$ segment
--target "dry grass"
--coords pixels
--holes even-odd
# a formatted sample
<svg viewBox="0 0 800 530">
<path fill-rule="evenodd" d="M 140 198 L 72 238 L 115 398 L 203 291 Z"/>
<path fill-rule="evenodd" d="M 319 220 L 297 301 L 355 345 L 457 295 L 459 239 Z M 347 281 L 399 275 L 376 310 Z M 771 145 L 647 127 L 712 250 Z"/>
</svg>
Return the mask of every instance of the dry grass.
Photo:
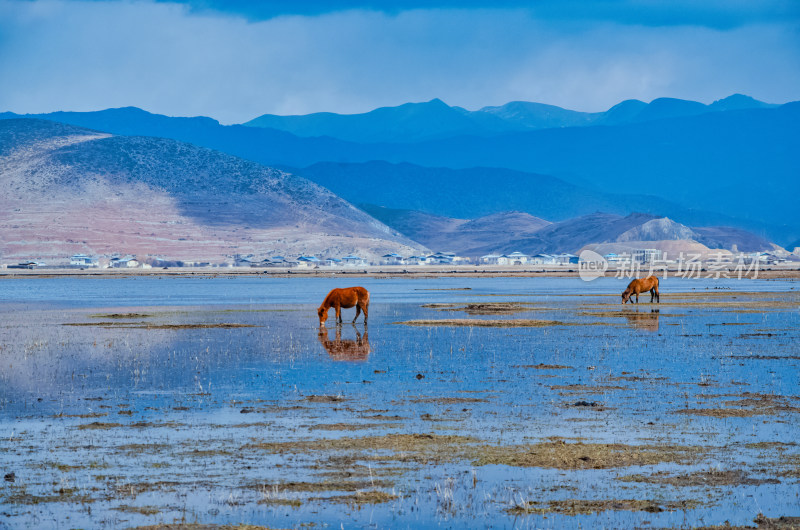
<svg viewBox="0 0 800 530">
<path fill-rule="evenodd" d="M 334 424 L 319 424 L 310 426 L 308 430 L 339 431 L 349 431 L 366 430 L 380 428 L 398 428 L 403 426 L 399 423 L 365 423 L 361 424 L 355 423 L 336 423 Z"/>
<path fill-rule="evenodd" d="M 650 500 L 623 499 L 619 500 L 596 500 L 568 499 L 549 501 L 545 503 L 529 502 L 517 505 L 506 510 L 512 515 L 541 514 L 554 513 L 571 516 L 578 515 L 589 515 L 606 511 L 624 511 L 658 513 L 666 511 L 688 510 L 696 508 L 700 503 L 696 501 L 682 501 L 666 502 Z"/>
<path fill-rule="evenodd" d="M 432 397 L 430 398 L 415 398 L 408 400 L 413 403 L 424 404 L 437 404 L 441 405 L 471 403 L 488 403 L 488 399 L 461 397 Z"/>
<path fill-rule="evenodd" d="M 430 320 L 422 319 L 397 322 L 393 323 L 411 326 L 433 326 L 456 327 L 493 327 L 500 328 L 533 327 L 568 326 L 603 325 L 612 325 L 597 322 L 595 323 L 584 323 L 566 322 L 550 320 L 514 319 L 495 320 L 481 319 L 450 319 Z"/>
<path fill-rule="evenodd" d="M 329 480 L 318 482 L 291 482 L 272 484 L 255 484 L 248 487 L 248 489 L 255 489 L 259 491 L 300 492 L 355 492 L 375 487 L 390 488 L 394 486 L 393 482 L 383 479 L 379 480 L 341 481 Z"/>
<path fill-rule="evenodd" d="M 609 468 L 686 462 L 692 461 L 705 452 L 704 448 L 666 445 L 656 446 L 615 444 L 567 443 L 561 440 L 530 445 L 510 446 L 482 446 L 475 449 L 473 464 L 477 466 L 501 464 L 516 467 L 535 467 L 571 470 L 580 469 L 605 469 Z"/>
<path fill-rule="evenodd" d="M 575 368 L 566 365 L 546 364 L 541 363 L 536 365 L 515 365 L 511 368 L 526 369 L 549 370 L 567 369 L 571 370 Z"/>
<path fill-rule="evenodd" d="M 653 484 L 667 484 L 678 487 L 710 486 L 714 487 L 731 486 L 750 486 L 766 484 L 780 484 L 779 480 L 773 478 L 761 479 L 752 478 L 742 470 L 731 470 L 725 471 L 710 470 L 693 473 L 673 475 L 664 472 L 660 472 L 650 475 L 629 475 L 618 478 L 620 481 Z"/>
<path fill-rule="evenodd" d="M 68 323 L 61 324 L 65 326 L 76 326 L 80 327 L 85 326 L 112 328 L 139 329 L 153 330 L 158 329 L 172 330 L 179 329 L 195 329 L 218 328 L 225 329 L 258 327 L 252 324 L 230 323 L 197 323 L 175 324 L 157 324 L 129 322 L 100 321 L 102 322 Z"/>
<path fill-rule="evenodd" d="M 387 502 L 400 498 L 396 495 L 378 490 L 369 490 L 367 491 L 358 491 L 352 495 L 328 497 L 318 500 L 323 500 L 328 502 L 349 504 L 353 505 L 370 504 L 378 504 Z"/>
</svg>

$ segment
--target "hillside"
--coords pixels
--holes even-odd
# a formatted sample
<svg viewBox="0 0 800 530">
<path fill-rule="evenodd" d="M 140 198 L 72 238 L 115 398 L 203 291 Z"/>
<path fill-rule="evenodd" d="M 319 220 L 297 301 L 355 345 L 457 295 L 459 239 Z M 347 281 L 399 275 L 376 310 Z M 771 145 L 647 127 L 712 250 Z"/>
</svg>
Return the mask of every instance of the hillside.
<svg viewBox="0 0 800 530">
<path fill-rule="evenodd" d="M 0 254 L 5 262 L 35 257 L 45 259 L 79 252 L 104 255 L 118 252 L 186 260 L 220 261 L 235 254 L 282 255 L 342 255 L 354 253 L 376 256 L 390 251 L 415 252 L 422 248 L 325 189 L 305 179 L 222 153 L 168 139 L 117 136 L 47 121 L 22 119 L 0 121 L 0 234 Z"/>
<path fill-rule="evenodd" d="M 584 188 L 550 176 L 496 168 L 481 167 L 455 170 L 442 167 L 425 167 L 407 163 L 393 163 L 375 161 L 359 164 L 335 163 L 320 163 L 304 168 L 288 169 L 329 189 L 350 202 L 376 204 L 392 209 L 415 210 L 448 217 L 469 219 L 509 210 L 525 212 L 538 217 L 555 220 L 562 220 L 600 210 L 614 213 L 625 214 L 637 209 L 676 216 L 687 213 L 681 207 L 651 196 L 606 194 L 590 188 Z M 699 217 L 703 212 L 691 212 Z"/>
<path fill-rule="evenodd" d="M 378 219 L 412 239 L 435 251 L 452 252 L 467 256 L 476 256 L 485 253 L 487 248 L 493 248 L 505 241 L 518 239 L 528 236 L 550 224 L 549 222 L 522 212 L 503 212 L 471 220 L 446 218 L 409 210 L 397 210 L 367 205 L 360 205 L 363 209 Z"/>
<path fill-rule="evenodd" d="M 599 212 L 554 223 L 519 212 L 504 212 L 469 220 L 435 216 L 416 211 L 391 209 L 369 205 L 360 205 L 369 213 L 393 228 L 433 250 L 454 252 L 473 257 L 491 253 L 507 253 L 518 251 L 528 254 L 570 252 L 575 253 L 588 246 L 603 244 L 609 249 L 627 249 L 648 247 L 669 249 L 673 253 L 702 250 L 706 252 L 716 249 L 746 252 L 774 250 L 775 246 L 763 238 L 739 229 L 727 227 L 690 227 L 667 218 L 657 218 L 648 214 L 636 213 L 625 216 Z"/>
</svg>

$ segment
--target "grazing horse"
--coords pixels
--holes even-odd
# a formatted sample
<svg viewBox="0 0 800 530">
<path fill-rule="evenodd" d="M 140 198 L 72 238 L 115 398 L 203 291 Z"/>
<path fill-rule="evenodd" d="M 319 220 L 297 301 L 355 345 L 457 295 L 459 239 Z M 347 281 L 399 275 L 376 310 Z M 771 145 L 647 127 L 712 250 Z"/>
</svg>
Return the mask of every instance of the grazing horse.
<svg viewBox="0 0 800 530">
<path fill-rule="evenodd" d="M 319 329 L 319 340 L 323 347 L 334 361 L 362 361 L 367 360 L 371 351 L 366 327 L 363 337 L 355 326 L 356 340 L 346 339 L 342 339 L 342 327 L 336 326 L 335 340 L 328 339 L 328 331 L 325 327 Z"/>
<path fill-rule="evenodd" d="M 658 278 L 654 276 L 648 276 L 647 278 L 641 279 L 635 279 L 631 281 L 625 290 L 621 295 L 623 304 L 629 301 L 633 304 L 632 296 L 635 295 L 637 305 L 639 302 L 639 294 L 650 290 L 651 298 L 650 302 L 652 303 L 654 299 L 660 304 L 660 297 L 658 288 L 659 284 Z"/>
<path fill-rule="evenodd" d="M 347 308 L 356 307 L 356 315 L 352 322 L 355 322 L 362 310 L 364 314 L 364 322 L 366 325 L 368 317 L 369 293 L 364 287 L 351 287 L 347 288 L 336 288 L 330 291 L 321 305 L 318 309 L 318 313 L 320 326 L 324 326 L 328 316 L 328 311 L 331 307 L 335 308 L 337 323 L 342 323 L 341 312 L 341 308 Z"/>
</svg>

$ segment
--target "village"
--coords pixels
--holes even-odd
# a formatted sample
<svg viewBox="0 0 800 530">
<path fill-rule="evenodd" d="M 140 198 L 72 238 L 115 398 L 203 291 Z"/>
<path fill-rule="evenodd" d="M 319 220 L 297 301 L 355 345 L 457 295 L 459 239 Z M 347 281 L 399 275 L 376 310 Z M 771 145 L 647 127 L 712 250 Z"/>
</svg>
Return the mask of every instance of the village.
<svg viewBox="0 0 800 530">
<path fill-rule="evenodd" d="M 79 253 L 59 260 L 28 259 L 13 263 L 1 263 L 0 269 L 120 269 L 124 270 L 147 269 L 196 268 L 256 268 L 286 270 L 297 269 L 304 270 L 321 269 L 326 270 L 389 267 L 393 269 L 400 267 L 450 266 L 459 267 L 467 266 L 485 269 L 514 268 L 538 268 L 560 270 L 576 269 L 589 260 L 586 254 L 577 255 L 569 253 L 541 254 L 530 255 L 517 251 L 505 254 L 494 253 L 476 257 L 460 256 L 453 252 L 413 255 L 405 257 L 396 253 L 386 254 L 375 260 L 353 254 L 340 257 L 324 257 L 300 255 L 295 257 L 242 255 L 237 254 L 222 262 L 174 260 L 150 256 L 142 258 L 129 254 L 116 254 L 109 256 L 96 256 Z M 770 265 L 800 265 L 800 252 L 789 253 L 785 251 L 734 253 L 727 251 L 699 254 L 681 252 L 674 256 L 655 248 L 645 248 L 626 253 L 607 253 L 603 255 L 592 253 L 592 260 L 604 262 L 608 270 L 632 269 L 669 270 L 681 270 L 687 267 L 731 268 L 745 265 L 751 268 Z"/>
</svg>

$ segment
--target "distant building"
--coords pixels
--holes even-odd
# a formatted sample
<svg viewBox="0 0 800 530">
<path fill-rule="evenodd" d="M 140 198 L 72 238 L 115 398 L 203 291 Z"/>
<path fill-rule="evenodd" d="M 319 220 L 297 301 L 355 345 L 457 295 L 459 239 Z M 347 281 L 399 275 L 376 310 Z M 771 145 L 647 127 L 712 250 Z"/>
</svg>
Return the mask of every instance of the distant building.
<svg viewBox="0 0 800 530">
<path fill-rule="evenodd" d="M 8 265 L 7 268 L 10 269 L 34 269 L 37 265 L 37 263 L 32 261 L 27 261 L 25 262 L 21 262 L 17 264 L 13 265 Z"/>
<path fill-rule="evenodd" d="M 318 268 L 321 262 L 317 257 L 313 256 L 300 256 L 297 260 L 297 268 Z"/>
<path fill-rule="evenodd" d="M 514 265 L 522 265 L 529 262 L 529 256 L 520 252 L 516 251 L 504 256 L 507 258 L 509 264 Z"/>
<path fill-rule="evenodd" d="M 563 253 L 554 256 L 556 263 L 560 265 L 578 264 L 579 260 L 579 257 L 575 255 L 567 253 Z"/>
<path fill-rule="evenodd" d="M 406 260 L 398 254 L 394 253 L 390 253 L 382 256 L 382 263 L 386 265 L 401 265 L 406 264 Z"/>
<path fill-rule="evenodd" d="M 242 256 L 237 254 L 234 258 L 234 263 L 236 266 L 249 267 L 258 266 L 259 262 L 253 255 Z"/>
<path fill-rule="evenodd" d="M 282 256 L 275 256 L 264 260 L 265 265 L 264 266 L 276 268 L 291 268 L 295 267 L 299 264 L 293 260 L 289 260 Z"/>
<path fill-rule="evenodd" d="M 125 256 L 124 258 L 116 257 L 111 258 L 109 262 L 109 267 L 120 268 L 133 268 L 138 267 L 140 263 L 135 257 L 131 256 Z"/>
<path fill-rule="evenodd" d="M 552 255 L 540 253 L 533 256 L 529 258 L 529 263 L 539 265 L 552 265 L 557 263 L 556 257 Z"/>
<path fill-rule="evenodd" d="M 83 254 L 76 254 L 70 257 L 70 266 L 93 267 L 98 267 L 98 259 L 95 257 L 91 257 L 87 255 Z"/>
<path fill-rule="evenodd" d="M 658 260 L 661 260 L 662 254 L 661 250 L 650 248 L 652 249 L 637 249 L 632 252 L 632 257 L 635 262 L 642 263 L 651 263 Z"/>
<path fill-rule="evenodd" d="M 505 255 L 492 254 L 484 255 L 479 258 L 481 264 L 494 265 L 508 265 L 508 259 Z"/>
<path fill-rule="evenodd" d="M 427 257 L 427 262 L 434 264 L 442 264 L 449 265 L 454 263 L 455 257 L 455 253 L 437 253 L 431 255 Z"/>
<path fill-rule="evenodd" d="M 366 259 L 358 256 L 352 255 L 341 258 L 344 265 L 347 266 L 367 266 L 368 264 Z"/>
</svg>

